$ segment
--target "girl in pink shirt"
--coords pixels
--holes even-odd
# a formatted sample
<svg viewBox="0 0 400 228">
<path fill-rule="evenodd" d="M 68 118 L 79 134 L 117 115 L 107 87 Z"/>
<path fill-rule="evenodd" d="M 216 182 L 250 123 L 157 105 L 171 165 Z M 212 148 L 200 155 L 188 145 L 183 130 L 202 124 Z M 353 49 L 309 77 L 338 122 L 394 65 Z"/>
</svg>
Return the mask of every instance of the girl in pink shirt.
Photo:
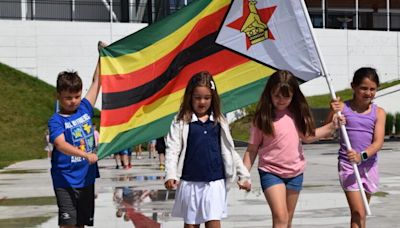
<svg viewBox="0 0 400 228">
<path fill-rule="evenodd" d="M 336 129 L 335 123 L 336 119 L 320 128 L 315 129 L 314 121 L 311 114 L 308 104 L 298 85 L 297 80 L 289 71 L 276 71 L 269 79 L 258 103 L 252 125 L 250 138 L 247 150 L 244 155 L 243 161 L 245 166 L 250 170 L 254 162 L 257 155 L 259 155 L 259 160 L 258 169 L 260 176 L 260 181 L 264 194 L 272 213 L 274 228 L 283 227 L 291 227 L 292 219 L 303 181 L 303 174 L 306 163 L 302 146 L 302 142 L 310 143 L 324 137 L 330 136 Z"/>
</svg>

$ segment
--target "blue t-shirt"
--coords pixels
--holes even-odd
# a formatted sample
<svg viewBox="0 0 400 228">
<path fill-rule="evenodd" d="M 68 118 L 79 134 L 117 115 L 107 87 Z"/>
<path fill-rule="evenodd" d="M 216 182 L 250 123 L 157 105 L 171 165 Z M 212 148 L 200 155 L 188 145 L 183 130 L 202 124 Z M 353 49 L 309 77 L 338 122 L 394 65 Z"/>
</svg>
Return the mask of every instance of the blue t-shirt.
<svg viewBox="0 0 400 228">
<path fill-rule="evenodd" d="M 48 122 L 48 126 L 50 133 L 50 142 L 53 143 L 56 138 L 64 133 L 65 141 L 83 151 L 90 153 L 94 150 L 95 146 L 94 135 L 94 130 L 92 126 L 93 108 L 88 100 L 84 98 L 75 113 L 67 116 L 56 113 L 52 116 Z M 68 187 L 79 188 L 85 187 L 94 184 L 95 180 L 99 175 L 97 163 L 90 165 L 86 159 L 65 154 L 59 151 L 55 146 L 52 153 L 51 166 L 51 172 L 54 188 L 64 188 Z"/>
</svg>

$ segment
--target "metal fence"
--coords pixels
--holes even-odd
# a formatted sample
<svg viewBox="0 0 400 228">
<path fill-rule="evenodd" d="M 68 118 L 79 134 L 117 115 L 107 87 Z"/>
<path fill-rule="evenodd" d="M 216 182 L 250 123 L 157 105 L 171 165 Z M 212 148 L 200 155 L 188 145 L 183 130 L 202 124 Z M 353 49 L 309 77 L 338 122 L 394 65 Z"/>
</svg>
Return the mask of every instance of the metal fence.
<svg viewBox="0 0 400 228">
<path fill-rule="evenodd" d="M 29 20 L 46 20 L 69 21 L 84 21 L 107 22 L 128 22 L 151 23 L 160 19 L 172 13 L 193 1 L 187 0 L 21 0 L 0 0 L 0 19 Z"/>
</svg>

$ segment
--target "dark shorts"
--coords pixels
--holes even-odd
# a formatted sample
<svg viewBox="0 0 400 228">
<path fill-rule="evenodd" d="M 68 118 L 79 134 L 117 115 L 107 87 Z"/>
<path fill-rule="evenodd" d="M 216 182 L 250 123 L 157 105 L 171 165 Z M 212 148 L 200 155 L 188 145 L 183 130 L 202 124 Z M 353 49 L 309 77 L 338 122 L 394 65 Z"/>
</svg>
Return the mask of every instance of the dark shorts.
<svg viewBox="0 0 400 228">
<path fill-rule="evenodd" d="M 56 188 L 54 189 L 56 197 L 59 210 L 59 216 L 58 225 L 68 225 L 83 226 L 81 225 L 93 226 L 94 208 L 94 184 L 83 188 Z"/>
<path fill-rule="evenodd" d="M 160 154 L 165 154 L 166 147 L 164 139 L 164 137 L 160 137 L 162 138 L 158 138 L 156 141 L 156 149 L 159 155 Z"/>
<path fill-rule="evenodd" d="M 274 185 L 279 184 L 285 184 L 286 188 L 292 190 L 299 192 L 302 190 L 303 177 L 303 173 L 295 177 L 289 178 L 282 178 L 274 174 L 266 172 L 262 170 L 258 169 L 260 177 L 260 181 L 263 191 L 268 188 Z"/>
</svg>

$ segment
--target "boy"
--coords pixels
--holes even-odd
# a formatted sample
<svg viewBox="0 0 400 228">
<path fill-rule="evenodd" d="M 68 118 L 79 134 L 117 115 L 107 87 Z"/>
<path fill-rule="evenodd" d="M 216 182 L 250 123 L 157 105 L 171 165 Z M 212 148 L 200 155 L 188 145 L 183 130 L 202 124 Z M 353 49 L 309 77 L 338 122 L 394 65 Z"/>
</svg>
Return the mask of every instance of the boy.
<svg viewBox="0 0 400 228">
<path fill-rule="evenodd" d="M 59 74 L 57 80 L 57 98 L 59 102 L 60 111 L 52 116 L 48 122 L 48 126 L 50 131 L 50 142 L 54 144 L 51 162 L 51 172 L 53 184 L 59 210 L 59 227 L 83 227 L 86 225 L 93 226 L 94 206 L 94 188 L 95 178 L 99 177 L 97 162 L 98 158 L 96 154 L 92 153 L 95 147 L 94 130 L 91 119 L 94 113 L 93 110 L 100 88 L 99 69 L 99 61 L 93 76 L 93 81 L 87 93 L 85 98 L 81 99 L 82 89 L 82 83 L 81 79 L 76 72 L 68 72 L 64 71 Z M 99 48 L 104 47 L 103 43 L 99 42 Z"/>
</svg>

